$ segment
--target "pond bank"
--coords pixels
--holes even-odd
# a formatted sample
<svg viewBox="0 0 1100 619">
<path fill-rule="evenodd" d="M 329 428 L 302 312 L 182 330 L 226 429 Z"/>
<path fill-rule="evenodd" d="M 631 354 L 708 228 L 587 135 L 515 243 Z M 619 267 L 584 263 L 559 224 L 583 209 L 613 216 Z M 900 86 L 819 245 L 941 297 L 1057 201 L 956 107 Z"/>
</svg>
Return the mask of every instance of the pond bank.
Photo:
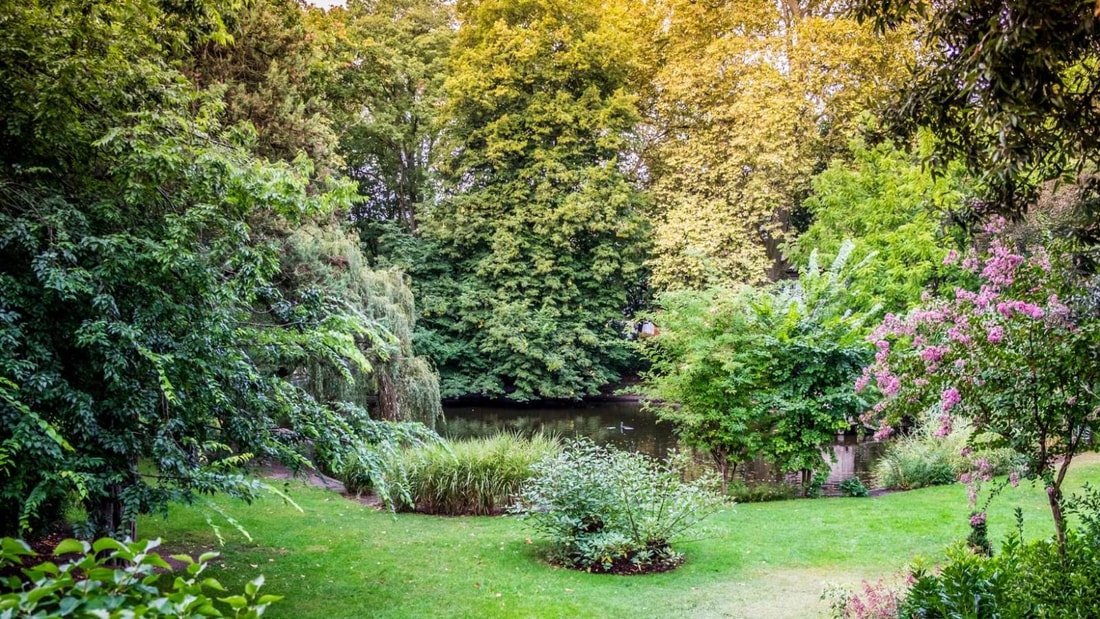
<svg viewBox="0 0 1100 619">
<path fill-rule="evenodd" d="M 671 449 L 679 448 L 673 425 L 659 420 L 654 413 L 644 410 L 639 402 L 626 400 L 531 403 L 518 406 L 498 402 L 451 404 L 444 407 L 444 420 L 437 429 L 447 438 L 487 437 L 502 431 L 530 435 L 540 432 L 564 438 L 587 438 L 599 444 L 611 445 L 623 450 L 640 452 L 655 458 L 664 458 Z M 862 439 L 854 435 L 838 435 L 832 444 L 828 446 L 834 461 L 824 487 L 827 493 L 836 494 L 841 481 L 857 476 L 867 487 L 873 486 L 872 473 L 875 463 L 883 454 L 885 443 Z M 759 460 L 740 465 L 740 477 L 745 481 L 777 481 L 781 479 L 767 463 Z"/>
</svg>

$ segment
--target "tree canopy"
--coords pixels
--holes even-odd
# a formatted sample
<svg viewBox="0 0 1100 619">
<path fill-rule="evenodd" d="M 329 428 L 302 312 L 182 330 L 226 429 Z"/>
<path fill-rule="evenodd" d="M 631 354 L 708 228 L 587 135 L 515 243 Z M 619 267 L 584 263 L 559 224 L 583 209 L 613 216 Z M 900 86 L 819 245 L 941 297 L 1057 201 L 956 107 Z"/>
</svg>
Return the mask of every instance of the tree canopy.
<svg viewBox="0 0 1100 619">
<path fill-rule="evenodd" d="M 597 6 L 579 0 L 570 2 L 489 0 L 458 5 L 461 21 L 446 87 L 447 103 L 444 111 L 446 160 L 442 162 L 443 194 L 427 211 L 422 230 L 447 265 L 421 282 L 426 326 L 434 332 L 423 348 L 439 364 L 445 394 L 507 395 L 520 400 L 538 397 L 577 398 L 616 378 L 616 360 L 624 356 L 620 326 L 629 288 L 637 282 L 645 225 L 639 209 L 643 196 L 619 168 L 619 156 L 636 117 L 635 100 L 626 90 L 630 58 L 623 36 Z"/>
<path fill-rule="evenodd" d="M 51 523 L 65 503 L 75 500 L 87 512 L 83 532 L 128 532 L 139 514 L 220 490 L 250 499 L 257 486 L 241 474 L 239 465 L 253 458 L 272 458 L 296 467 L 308 464 L 305 453 L 348 441 L 360 430 L 343 405 L 305 387 L 303 373 L 321 365 L 346 382 L 393 359 L 392 332 L 377 309 L 379 293 L 368 299 L 332 285 L 329 274 L 293 268 L 283 257 L 295 240 L 293 229 L 337 223 L 356 196 L 352 183 L 315 177 L 314 161 L 263 141 L 264 131 L 280 122 L 231 124 L 243 118 L 226 105 L 239 95 L 191 81 L 177 68 L 181 50 L 233 46 L 233 31 L 211 5 L 199 3 L 177 12 L 145 0 L 82 5 L 65 2 L 5 4 L 0 53 L 3 149 L 0 176 L 0 456 L 1 528 L 11 533 Z M 359 250 L 354 244 L 344 253 L 322 249 L 321 259 L 337 266 Z M 296 162 L 270 161 L 259 155 L 278 151 Z"/>
<path fill-rule="evenodd" d="M 1057 1 L 1009 0 L 952 0 L 945 2 L 863 0 L 857 3 L 856 14 L 882 31 L 916 24 L 924 51 L 899 101 L 885 106 L 887 116 L 905 133 L 916 127 L 927 127 L 938 137 L 938 161 L 943 164 L 957 157 L 984 180 L 988 197 L 985 209 L 1017 215 L 1027 208 L 1038 185 L 1063 174 L 1096 167 L 1100 147 L 1097 64 L 1100 59 L 1100 25 L 1095 3 L 1088 0 Z"/>
</svg>

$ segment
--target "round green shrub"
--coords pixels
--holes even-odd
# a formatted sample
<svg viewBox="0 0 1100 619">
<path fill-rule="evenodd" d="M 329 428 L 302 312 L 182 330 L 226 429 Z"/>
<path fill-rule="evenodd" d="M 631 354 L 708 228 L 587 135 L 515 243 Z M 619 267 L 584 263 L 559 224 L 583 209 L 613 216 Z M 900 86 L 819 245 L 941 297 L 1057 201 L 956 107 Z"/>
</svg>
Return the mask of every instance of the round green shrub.
<svg viewBox="0 0 1100 619">
<path fill-rule="evenodd" d="M 724 500 L 711 489 L 714 480 L 706 479 L 684 484 L 680 463 L 656 461 L 640 454 L 598 446 L 588 440 L 571 442 L 560 454 L 545 458 L 535 465 L 533 477 L 523 485 L 513 511 L 537 531 L 550 539 L 550 560 L 565 566 L 595 572 L 634 573 L 670 569 L 682 563 L 682 556 L 672 549 L 671 543 L 721 508 Z"/>
</svg>

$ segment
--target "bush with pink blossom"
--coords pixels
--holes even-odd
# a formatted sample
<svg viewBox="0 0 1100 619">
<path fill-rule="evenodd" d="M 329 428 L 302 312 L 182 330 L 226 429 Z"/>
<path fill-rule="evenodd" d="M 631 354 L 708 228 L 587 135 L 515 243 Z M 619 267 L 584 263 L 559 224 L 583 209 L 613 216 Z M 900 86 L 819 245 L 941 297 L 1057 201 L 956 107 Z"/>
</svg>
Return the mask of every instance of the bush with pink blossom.
<svg viewBox="0 0 1100 619">
<path fill-rule="evenodd" d="M 927 299 L 923 305 L 905 316 L 888 315 L 872 336 L 877 352 L 874 363 L 865 368 L 855 388 L 877 390 L 882 398 L 865 417 L 865 422 L 877 425 L 879 437 L 890 435 L 897 424 L 935 410 L 938 435 L 949 435 L 957 417 L 969 418 L 977 433 L 993 438 L 992 447 L 1008 447 L 1025 456 L 1027 478 L 1041 480 L 1047 491 L 1059 542 L 1064 541 L 1062 482 L 1069 464 L 1085 446 L 1088 435 L 1100 429 L 1096 411 L 1100 409 L 1100 319 L 1085 281 L 1070 268 L 1070 261 L 1041 247 L 1018 248 L 996 236 L 997 230 L 988 230 L 991 239 L 986 252 L 969 251 L 958 266 L 970 275 L 974 286 L 956 288 L 951 298 Z M 989 480 L 991 472 L 977 467 L 968 477 L 973 484 Z"/>
</svg>

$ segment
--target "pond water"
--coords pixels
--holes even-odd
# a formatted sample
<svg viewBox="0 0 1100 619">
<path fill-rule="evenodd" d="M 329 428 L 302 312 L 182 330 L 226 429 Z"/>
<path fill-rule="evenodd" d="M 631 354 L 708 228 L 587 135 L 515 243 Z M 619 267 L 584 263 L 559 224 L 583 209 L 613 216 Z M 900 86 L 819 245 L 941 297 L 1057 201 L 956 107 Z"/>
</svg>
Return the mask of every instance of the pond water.
<svg viewBox="0 0 1100 619">
<path fill-rule="evenodd" d="M 557 406 L 542 404 L 523 406 L 479 405 L 456 405 L 444 407 L 445 419 L 439 428 L 441 434 L 449 438 L 484 437 L 503 431 L 513 431 L 528 435 L 541 431 L 566 438 L 586 437 L 600 444 L 610 444 L 621 449 L 640 452 L 655 457 L 664 457 L 670 449 L 678 446 L 671 424 L 658 422 L 654 414 L 643 411 L 639 403 L 628 401 L 600 401 L 563 404 Z M 884 451 L 885 443 L 839 434 L 837 440 L 829 447 L 835 457 L 826 486 L 826 490 L 835 490 L 841 481 L 856 476 L 871 488 L 873 467 Z M 777 473 L 762 460 L 738 467 L 745 480 L 777 481 Z M 797 482 L 796 476 L 787 480 Z"/>
</svg>

